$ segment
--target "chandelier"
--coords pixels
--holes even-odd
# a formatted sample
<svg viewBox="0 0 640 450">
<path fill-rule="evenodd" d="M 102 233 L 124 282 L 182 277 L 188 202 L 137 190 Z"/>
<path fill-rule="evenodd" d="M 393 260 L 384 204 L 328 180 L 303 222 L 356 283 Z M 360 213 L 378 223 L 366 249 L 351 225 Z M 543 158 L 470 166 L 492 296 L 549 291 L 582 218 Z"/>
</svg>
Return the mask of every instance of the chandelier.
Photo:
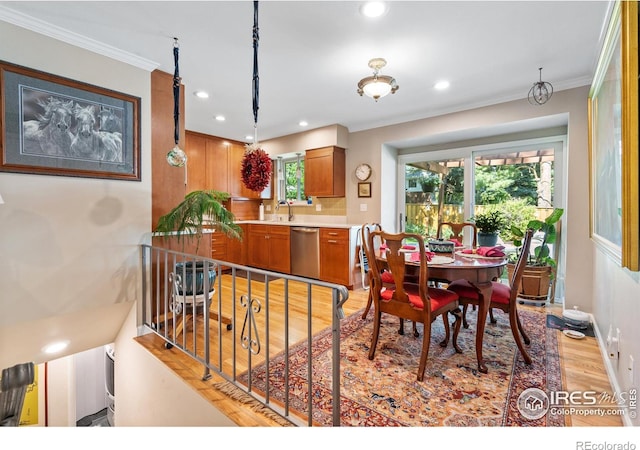
<svg viewBox="0 0 640 450">
<path fill-rule="evenodd" d="M 528 96 L 528 101 L 533 105 L 542 105 L 546 103 L 551 97 L 553 93 L 553 86 L 548 82 L 542 81 L 541 76 L 542 67 L 539 68 L 540 74 L 540 80 L 537 82 L 535 82 L 529 91 Z"/>
<path fill-rule="evenodd" d="M 394 77 L 379 74 L 380 69 L 386 65 L 386 60 L 382 58 L 375 58 L 370 60 L 368 64 L 374 71 L 373 76 L 366 77 L 358 82 L 358 88 L 357 92 L 361 96 L 364 94 L 372 98 L 377 102 L 379 98 L 383 97 L 389 94 L 389 93 L 394 94 L 399 88 Z"/>
</svg>

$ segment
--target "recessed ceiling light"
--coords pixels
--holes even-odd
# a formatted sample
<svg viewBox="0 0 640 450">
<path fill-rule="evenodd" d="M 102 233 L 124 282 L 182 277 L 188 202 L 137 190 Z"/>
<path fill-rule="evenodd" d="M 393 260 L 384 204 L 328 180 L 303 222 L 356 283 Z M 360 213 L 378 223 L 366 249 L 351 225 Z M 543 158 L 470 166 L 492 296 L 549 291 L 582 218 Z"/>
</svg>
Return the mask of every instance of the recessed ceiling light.
<svg viewBox="0 0 640 450">
<path fill-rule="evenodd" d="M 193 94 L 199 98 L 205 99 L 209 97 L 209 95 L 207 92 L 203 91 L 197 91 Z"/>
<path fill-rule="evenodd" d="M 308 122 L 303 120 L 299 122 L 299 126 L 304 127 L 308 126 Z"/>
<path fill-rule="evenodd" d="M 254 137 L 250 135 L 246 135 L 248 136 L 245 136 L 245 139 L 249 141 L 253 141 Z"/>
<path fill-rule="evenodd" d="M 67 348 L 69 341 L 59 341 L 61 342 L 56 342 L 49 344 L 42 348 L 43 353 L 52 354 L 58 353 L 60 352 Z"/>
<path fill-rule="evenodd" d="M 221 115 L 216 115 L 215 118 L 215 120 L 220 121 L 224 121 L 226 120 L 225 116 Z"/>
<path fill-rule="evenodd" d="M 363 15 L 367 17 L 373 18 L 382 16 L 386 11 L 387 8 L 385 2 L 377 1 L 371 1 L 363 4 L 360 10 Z"/>
<path fill-rule="evenodd" d="M 447 89 L 450 85 L 451 84 L 447 81 L 445 80 L 437 82 L 434 86 L 434 88 L 438 90 L 442 90 Z"/>
</svg>

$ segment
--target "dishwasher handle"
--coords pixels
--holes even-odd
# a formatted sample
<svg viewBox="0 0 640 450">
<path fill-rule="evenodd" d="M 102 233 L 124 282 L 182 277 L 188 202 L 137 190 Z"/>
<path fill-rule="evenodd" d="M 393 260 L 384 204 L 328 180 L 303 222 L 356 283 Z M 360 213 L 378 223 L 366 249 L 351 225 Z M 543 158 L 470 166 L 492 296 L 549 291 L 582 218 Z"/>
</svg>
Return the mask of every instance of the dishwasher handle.
<svg viewBox="0 0 640 450">
<path fill-rule="evenodd" d="M 291 229 L 293 230 L 292 231 L 304 233 L 318 233 L 320 229 L 316 228 L 300 227 L 295 227 Z"/>
</svg>

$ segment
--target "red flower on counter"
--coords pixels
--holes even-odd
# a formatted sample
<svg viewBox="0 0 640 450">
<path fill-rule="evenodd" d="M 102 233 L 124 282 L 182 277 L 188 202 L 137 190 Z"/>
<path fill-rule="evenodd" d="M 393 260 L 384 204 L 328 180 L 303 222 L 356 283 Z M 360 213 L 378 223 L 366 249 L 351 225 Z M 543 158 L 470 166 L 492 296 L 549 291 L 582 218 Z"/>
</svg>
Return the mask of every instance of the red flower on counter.
<svg viewBox="0 0 640 450">
<path fill-rule="evenodd" d="M 271 179 L 272 167 L 272 162 L 266 152 L 260 148 L 254 148 L 249 144 L 242 161 L 241 172 L 242 179 L 244 184 L 248 189 L 259 192 L 263 191 L 268 185 Z"/>
</svg>

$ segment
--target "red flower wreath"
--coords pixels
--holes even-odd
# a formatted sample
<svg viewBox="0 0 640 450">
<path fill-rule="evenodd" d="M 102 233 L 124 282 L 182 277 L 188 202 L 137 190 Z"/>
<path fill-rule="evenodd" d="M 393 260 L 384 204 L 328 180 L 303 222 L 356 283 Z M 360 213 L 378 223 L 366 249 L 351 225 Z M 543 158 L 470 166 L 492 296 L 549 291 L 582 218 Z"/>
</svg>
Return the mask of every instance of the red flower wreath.
<svg viewBox="0 0 640 450">
<path fill-rule="evenodd" d="M 243 182 L 248 189 L 259 192 L 263 191 L 268 185 L 271 177 L 272 165 L 271 160 L 264 150 L 258 148 L 252 149 L 248 148 L 242 161 L 241 173 Z"/>
</svg>

